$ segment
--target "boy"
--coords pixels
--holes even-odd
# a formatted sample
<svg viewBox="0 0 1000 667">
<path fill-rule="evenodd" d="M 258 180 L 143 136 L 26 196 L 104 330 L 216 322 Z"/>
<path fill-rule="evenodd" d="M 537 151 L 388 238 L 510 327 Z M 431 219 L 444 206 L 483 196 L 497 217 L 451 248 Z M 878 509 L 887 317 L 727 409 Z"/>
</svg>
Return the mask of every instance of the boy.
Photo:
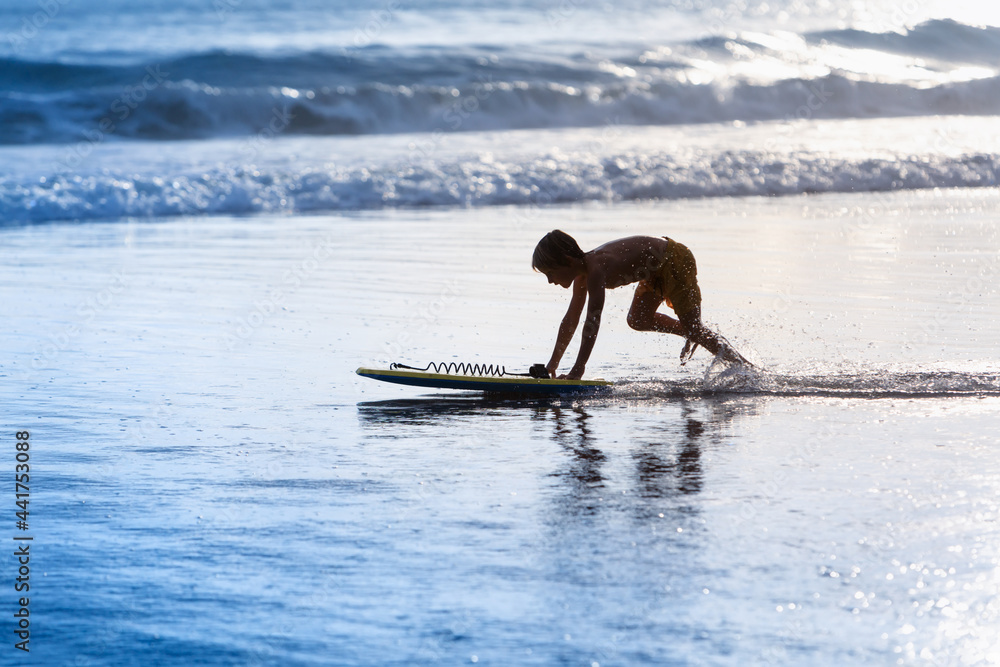
<svg viewBox="0 0 1000 667">
<path fill-rule="evenodd" d="M 606 290 L 638 282 L 627 320 L 630 327 L 637 330 L 670 333 L 684 337 L 687 341 L 681 353 L 682 364 L 688 360 L 699 344 L 726 361 L 751 365 L 723 339 L 701 323 L 701 294 L 697 283 L 695 258 L 687 247 L 669 238 L 637 236 L 615 240 L 584 253 L 573 238 L 561 230 L 554 230 L 541 239 L 534 250 L 532 268 L 546 275 L 549 283 L 572 289 L 570 305 L 560 325 L 554 350 L 546 368 L 551 377 L 555 377 L 558 365 L 576 329 L 589 294 L 589 302 L 578 359 L 570 372 L 560 377 L 568 379 L 581 379 L 598 334 Z M 674 310 L 677 320 L 656 310 L 664 302 Z"/>
</svg>

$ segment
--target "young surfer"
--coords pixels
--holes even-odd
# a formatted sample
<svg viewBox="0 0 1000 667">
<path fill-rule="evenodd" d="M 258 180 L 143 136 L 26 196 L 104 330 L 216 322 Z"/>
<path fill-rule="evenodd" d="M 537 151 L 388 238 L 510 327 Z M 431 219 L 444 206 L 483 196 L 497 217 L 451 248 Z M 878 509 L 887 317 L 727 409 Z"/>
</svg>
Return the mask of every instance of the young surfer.
<svg viewBox="0 0 1000 667">
<path fill-rule="evenodd" d="M 532 268 L 545 274 L 549 282 L 573 290 L 569 307 L 560 325 L 554 350 L 546 367 L 551 377 L 555 377 L 558 365 L 578 325 L 585 303 L 589 300 L 580 349 L 576 362 L 570 371 L 561 378 L 581 379 L 596 341 L 605 300 L 605 290 L 638 282 L 627 319 L 629 326 L 637 330 L 675 334 L 687 339 L 681 354 L 682 364 L 690 358 L 698 345 L 729 362 L 751 365 L 721 337 L 705 327 L 701 321 L 701 294 L 697 283 L 695 258 L 687 247 L 669 238 L 636 236 L 615 240 L 584 253 L 573 238 L 561 230 L 554 230 L 541 239 L 534 250 Z M 677 319 L 656 311 L 663 302 L 672 307 Z"/>
</svg>

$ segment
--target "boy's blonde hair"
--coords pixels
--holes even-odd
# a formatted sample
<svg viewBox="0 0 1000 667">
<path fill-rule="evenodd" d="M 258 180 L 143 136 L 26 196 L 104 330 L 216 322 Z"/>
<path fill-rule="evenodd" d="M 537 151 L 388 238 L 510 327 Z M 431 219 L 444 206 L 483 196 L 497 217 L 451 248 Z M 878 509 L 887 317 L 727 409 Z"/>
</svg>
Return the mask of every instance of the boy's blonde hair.
<svg viewBox="0 0 1000 667">
<path fill-rule="evenodd" d="M 570 266 L 574 259 L 583 259 L 584 253 L 575 240 L 569 235 L 558 229 L 547 233 L 537 244 L 532 257 L 532 268 L 537 271 L 545 271 Z"/>
</svg>

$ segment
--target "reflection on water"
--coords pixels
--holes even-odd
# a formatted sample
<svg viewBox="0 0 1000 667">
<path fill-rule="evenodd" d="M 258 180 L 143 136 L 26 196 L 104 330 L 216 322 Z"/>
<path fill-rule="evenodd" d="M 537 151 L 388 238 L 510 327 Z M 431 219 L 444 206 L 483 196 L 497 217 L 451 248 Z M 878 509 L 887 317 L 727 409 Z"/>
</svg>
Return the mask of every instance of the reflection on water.
<svg viewBox="0 0 1000 667">
<path fill-rule="evenodd" d="M 659 403 L 651 412 L 629 412 L 623 419 L 603 406 L 572 405 L 568 406 L 551 405 L 534 407 L 532 418 L 541 424 L 541 428 L 567 455 L 567 465 L 551 472 L 550 476 L 561 481 L 555 490 L 551 512 L 557 534 L 578 519 L 602 514 L 602 520 L 610 520 L 621 512 L 642 523 L 652 517 L 664 518 L 664 512 L 681 513 L 689 517 L 697 511 L 692 497 L 702 492 L 704 481 L 702 449 L 708 443 L 719 443 L 723 438 L 723 432 L 735 418 L 745 415 L 754 402 L 720 399 L 695 402 L 675 399 Z M 594 423 L 603 419 L 627 425 L 624 449 L 621 437 L 596 436 Z"/>
<path fill-rule="evenodd" d="M 595 445 L 589 422 L 592 418 L 590 412 L 582 405 L 571 405 L 567 409 L 557 405 L 539 406 L 533 411 L 532 418 L 544 433 L 551 422 L 551 438 L 569 457 L 569 465 L 564 469 L 553 471 L 550 476 L 564 480 L 567 497 L 574 498 L 572 514 L 591 514 L 598 510 L 600 501 L 598 496 L 605 484 L 602 468 L 607 460 L 606 455 Z"/>
<path fill-rule="evenodd" d="M 402 424 L 421 425 L 435 424 L 456 417 L 474 416 L 485 417 L 505 412 L 511 412 L 550 402 L 552 399 L 541 398 L 519 400 L 472 396 L 467 398 L 462 397 L 398 399 L 358 402 L 357 407 L 359 416 L 363 424 L 371 427 L 394 426 Z"/>
<path fill-rule="evenodd" d="M 637 485 L 642 496 L 649 498 L 696 494 L 702 490 L 703 474 L 701 463 L 701 440 L 705 434 L 706 429 L 704 424 L 693 416 L 693 410 L 685 405 L 683 435 L 679 443 L 680 451 L 674 455 L 670 444 L 661 442 L 648 444 L 633 453 L 636 467 Z"/>
<path fill-rule="evenodd" d="M 468 420 L 478 432 L 486 425 L 491 437 L 503 441 L 505 429 L 490 429 L 490 418 L 501 417 L 508 421 L 523 416 L 537 433 L 555 443 L 567 456 L 565 466 L 551 471 L 548 476 L 562 481 L 560 491 L 564 509 L 576 514 L 587 514 L 596 511 L 609 484 L 609 451 L 620 451 L 624 434 L 632 467 L 626 492 L 645 499 L 668 499 L 698 494 L 703 489 L 702 449 L 706 443 L 719 443 L 734 421 L 756 414 L 762 402 L 751 397 L 704 397 L 697 401 L 676 397 L 635 405 L 626 413 L 621 412 L 622 405 L 616 400 L 577 401 L 546 398 L 518 400 L 471 396 L 467 397 L 434 397 L 365 402 L 356 404 L 360 421 L 373 437 L 409 437 L 399 426 L 438 427 Z M 419 437 L 433 437 L 433 433 L 421 429 Z"/>
<path fill-rule="evenodd" d="M 567 664 L 646 664 L 650 655 L 629 650 L 631 632 L 660 637 L 689 637 L 693 629 L 677 609 L 698 609 L 706 598 L 708 572 L 715 566 L 706 556 L 709 539 L 703 504 L 710 477 L 707 473 L 708 449 L 729 446 L 733 423 L 756 414 L 763 402 L 751 397 L 673 398 L 635 401 L 621 399 L 500 401 L 477 397 L 433 398 L 358 403 L 357 410 L 365 439 L 402 438 L 414 440 L 399 450 L 418 451 L 427 443 L 440 443 L 447 453 L 436 460 L 446 462 L 456 449 L 476 460 L 463 465 L 461 481 L 444 493 L 431 495 L 411 517 L 447 516 L 456 532 L 447 543 L 473 546 L 446 552 L 449 567 L 460 570 L 463 563 L 474 572 L 504 573 L 489 583 L 519 605 L 509 616 L 530 618 L 543 639 L 532 646 L 538 651 L 548 641 L 557 642 L 560 660 Z M 574 648 L 578 632 L 587 632 L 585 654 Z M 477 438 L 475 447 L 461 447 L 470 438 Z M 449 523 L 436 526 L 448 536 Z"/>
</svg>

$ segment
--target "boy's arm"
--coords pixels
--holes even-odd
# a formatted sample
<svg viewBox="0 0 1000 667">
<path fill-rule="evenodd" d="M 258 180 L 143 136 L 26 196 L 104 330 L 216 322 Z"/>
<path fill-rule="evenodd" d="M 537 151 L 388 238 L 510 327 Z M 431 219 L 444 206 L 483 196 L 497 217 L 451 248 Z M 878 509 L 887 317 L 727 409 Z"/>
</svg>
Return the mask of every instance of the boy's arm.
<svg viewBox="0 0 1000 667">
<path fill-rule="evenodd" d="M 600 326 L 601 317 L 605 300 L 605 281 L 602 271 L 592 271 L 588 277 L 587 290 L 589 294 L 589 304 L 583 329 L 581 345 L 576 362 L 570 372 L 565 375 L 566 379 L 581 379 L 585 371 L 586 365 L 595 343 Z"/>
<path fill-rule="evenodd" d="M 587 292 L 586 278 L 581 276 L 574 281 L 572 288 L 572 295 L 569 307 L 559 327 L 556 343 L 551 357 L 546 367 L 551 377 L 556 377 L 556 373 L 559 363 L 575 332 L 586 300 Z"/>
</svg>

